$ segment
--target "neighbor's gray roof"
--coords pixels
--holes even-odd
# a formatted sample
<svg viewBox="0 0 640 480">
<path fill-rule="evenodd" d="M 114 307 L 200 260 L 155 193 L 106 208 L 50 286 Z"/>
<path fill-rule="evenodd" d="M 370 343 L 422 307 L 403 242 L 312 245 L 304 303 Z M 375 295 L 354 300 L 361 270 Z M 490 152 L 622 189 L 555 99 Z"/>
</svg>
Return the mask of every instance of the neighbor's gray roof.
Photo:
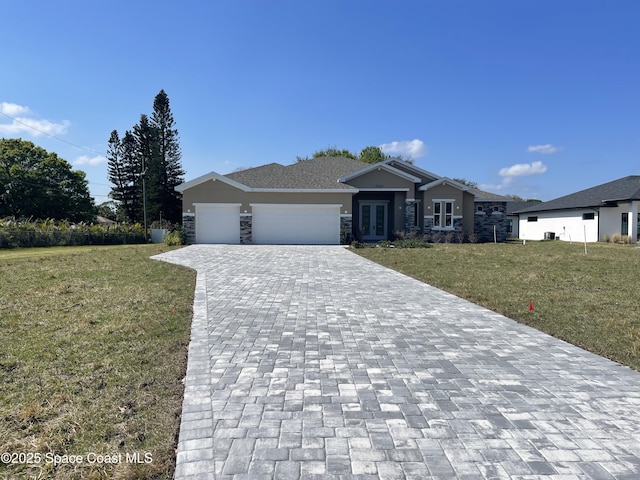
<svg viewBox="0 0 640 480">
<path fill-rule="evenodd" d="M 620 201 L 640 200 L 640 176 L 639 175 L 629 176 L 613 181 L 590 188 L 543 203 L 539 203 L 530 207 L 519 210 L 513 213 L 523 213 L 554 210 L 563 210 L 581 208 L 589 208 L 605 206 L 609 203 L 614 204 Z"/>
<path fill-rule="evenodd" d="M 253 188 L 298 189 L 339 189 L 350 190 L 354 187 L 337 182 L 339 178 L 368 166 L 369 164 L 353 159 L 341 157 L 321 157 L 302 161 L 286 166 L 275 163 L 230 173 L 226 177 Z"/>
<path fill-rule="evenodd" d="M 512 198 L 488 192 L 474 188 L 469 188 L 470 192 L 475 195 L 475 201 L 486 201 L 507 202 L 511 202 Z"/>
<path fill-rule="evenodd" d="M 522 201 L 515 201 L 515 200 L 511 202 L 507 203 L 506 214 L 511 216 L 515 212 L 535 205 L 539 205 L 542 203 L 536 200 Z"/>
</svg>

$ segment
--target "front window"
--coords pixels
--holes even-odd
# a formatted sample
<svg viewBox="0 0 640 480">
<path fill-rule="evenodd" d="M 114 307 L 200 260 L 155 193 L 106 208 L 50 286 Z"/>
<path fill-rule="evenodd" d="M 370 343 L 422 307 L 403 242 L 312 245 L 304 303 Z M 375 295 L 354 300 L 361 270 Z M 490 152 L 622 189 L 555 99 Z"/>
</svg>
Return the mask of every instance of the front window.
<svg viewBox="0 0 640 480">
<path fill-rule="evenodd" d="M 447 201 L 438 201 L 434 203 L 434 227 L 449 228 L 453 227 L 453 202 Z"/>
<path fill-rule="evenodd" d="M 444 202 L 445 206 L 445 227 L 452 227 L 453 225 L 453 203 L 451 202 Z"/>
</svg>

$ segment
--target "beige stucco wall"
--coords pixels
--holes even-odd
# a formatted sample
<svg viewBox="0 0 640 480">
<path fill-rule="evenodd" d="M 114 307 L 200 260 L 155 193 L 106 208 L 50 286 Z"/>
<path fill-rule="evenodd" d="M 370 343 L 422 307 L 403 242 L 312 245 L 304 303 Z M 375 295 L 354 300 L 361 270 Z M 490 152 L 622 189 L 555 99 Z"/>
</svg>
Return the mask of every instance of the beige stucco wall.
<svg viewBox="0 0 640 480">
<path fill-rule="evenodd" d="M 400 177 L 387 171 L 382 169 L 378 170 L 376 169 L 346 182 L 347 183 L 357 188 L 398 188 L 409 189 L 409 190 L 413 196 L 414 182 L 408 180 Z"/>
<path fill-rule="evenodd" d="M 219 180 L 213 181 L 211 180 L 188 189 L 183 192 L 183 212 L 195 212 L 194 203 L 241 203 L 240 213 L 252 213 L 250 204 L 254 203 L 295 204 L 341 204 L 341 213 L 351 214 L 352 204 L 352 193 L 289 193 L 257 192 L 245 192 Z"/>
<path fill-rule="evenodd" d="M 452 200 L 454 203 L 454 207 L 453 216 L 461 216 L 465 215 L 464 210 L 464 192 L 452 186 L 442 184 L 434 187 L 424 192 L 423 200 L 424 204 L 424 216 L 433 215 L 433 203 L 435 199 L 442 200 Z"/>
</svg>

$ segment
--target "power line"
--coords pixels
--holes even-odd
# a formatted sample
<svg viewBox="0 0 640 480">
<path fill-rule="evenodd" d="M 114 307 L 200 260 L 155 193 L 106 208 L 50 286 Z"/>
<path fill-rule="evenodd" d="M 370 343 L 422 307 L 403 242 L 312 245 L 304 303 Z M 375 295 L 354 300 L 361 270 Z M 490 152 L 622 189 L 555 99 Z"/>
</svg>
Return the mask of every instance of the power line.
<svg viewBox="0 0 640 480">
<path fill-rule="evenodd" d="M 106 153 L 95 150 L 87 147 L 81 146 L 58 137 L 47 132 L 32 126 L 22 121 L 3 112 L 0 112 L 0 115 L 2 115 L 21 125 L 38 132 L 51 138 L 67 144 L 76 148 L 98 154 L 106 157 Z"/>
</svg>

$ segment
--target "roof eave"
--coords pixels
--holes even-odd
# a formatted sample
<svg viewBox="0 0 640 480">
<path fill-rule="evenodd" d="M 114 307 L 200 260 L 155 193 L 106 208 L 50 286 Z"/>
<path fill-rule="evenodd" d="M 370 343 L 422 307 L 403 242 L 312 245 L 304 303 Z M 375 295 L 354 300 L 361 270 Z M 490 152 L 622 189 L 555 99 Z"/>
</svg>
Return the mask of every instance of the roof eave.
<svg viewBox="0 0 640 480">
<path fill-rule="evenodd" d="M 209 181 L 221 181 L 234 187 L 246 192 L 250 191 L 250 187 L 246 185 L 231 179 L 223 175 L 221 175 L 216 172 L 210 172 L 210 173 L 203 175 L 192 180 L 181 184 L 175 187 L 175 190 L 181 193 L 188 189 Z"/>
<path fill-rule="evenodd" d="M 440 177 L 440 178 L 424 185 L 419 188 L 420 191 L 425 191 L 435 187 L 439 185 L 448 184 L 462 191 L 470 191 L 470 188 L 454 180 L 447 177 Z"/>
<path fill-rule="evenodd" d="M 386 162 L 379 162 L 370 165 L 354 172 L 348 174 L 338 179 L 338 183 L 344 183 L 348 181 L 363 175 L 377 169 L 383 169 L 393 174 L 406 179 L 414 183 L 418 183 L 422 180 L 420 178 L 400 170 L 387 164 Z"/>
<path fill-rule="evenodd" d="M 359 189 L 354 188 L 332 189 L 316 189 L 294 188 L 259 188 L 250 188 L 246 191 L 250 192 L 263 193 L 358 193 Z"/>
</svg>

